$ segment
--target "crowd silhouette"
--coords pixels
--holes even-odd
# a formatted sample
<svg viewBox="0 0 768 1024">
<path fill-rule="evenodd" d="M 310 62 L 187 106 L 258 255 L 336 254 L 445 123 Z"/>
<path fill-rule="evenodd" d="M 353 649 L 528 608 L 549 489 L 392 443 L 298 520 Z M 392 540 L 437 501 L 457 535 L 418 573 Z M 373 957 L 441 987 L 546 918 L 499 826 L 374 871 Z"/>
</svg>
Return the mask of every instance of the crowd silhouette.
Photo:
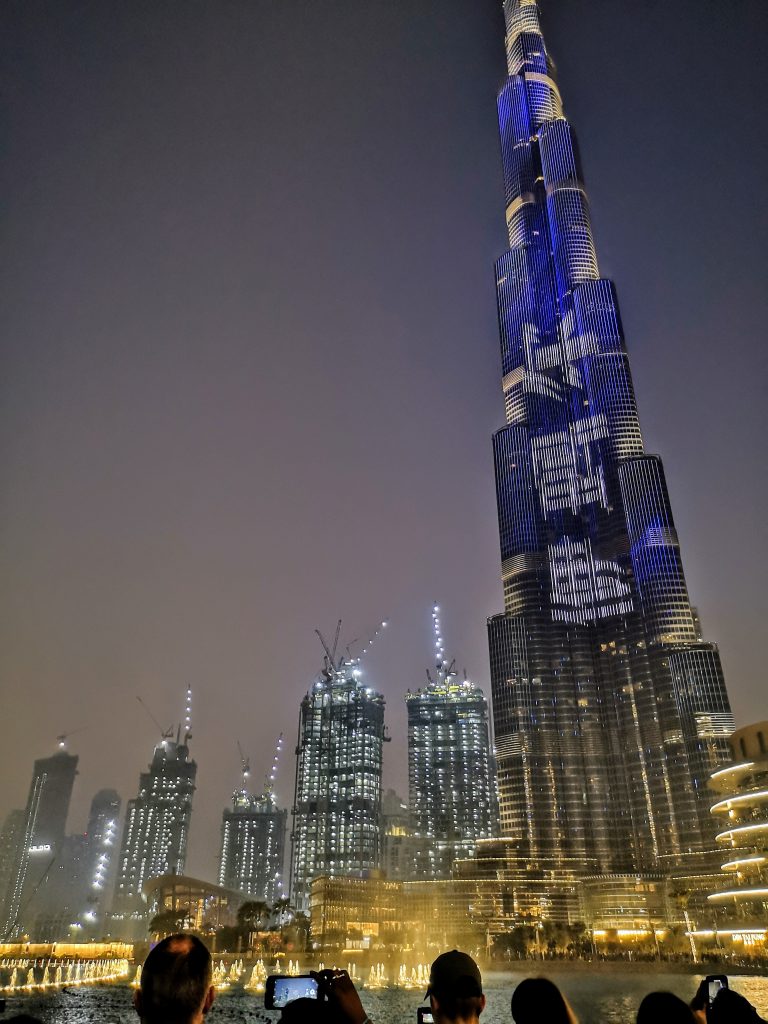
<svg viewBox="0 0 768 1024">
<path fill-rule="evenodd" d="M 211 953 L 199 938 L 190 934 L 175 934 L 164 939 L 151 950 L 142 968 L 140 986 L 134 994 L 134 1007 L 142 1024 L 203 1024 L 215 1002 Z M 465 953 L 454 949 L 441 954 L 432 964 L 425 998 L 430 1006 L 419 1012 L 418 1020 L 435 1024 L 478 1024 L 487 1003 L 477 962 Z M 712 984 L 704 980 L 690 1004 L 668 991 L 654 991 L 644 997 L 637 1011 L 636 1024 L 759 1024 L 763 1020 L 745 997 L 717 980 Z M 297 998 L 282 1008 L 279 1024 L 372 1024 L 352 979 L 345 970 L 325 970 L 312 974 L 318 984 L 318 999 Z M 510 1024 L 579 1024 L 578 1017 L 555 983 L 544 977 L 530 977 L 520 982 L 511 994 Z M 4 1019 L 6 1024 L 43 1024 L 37 1019 L 24 1014 Z"/>
</svg>

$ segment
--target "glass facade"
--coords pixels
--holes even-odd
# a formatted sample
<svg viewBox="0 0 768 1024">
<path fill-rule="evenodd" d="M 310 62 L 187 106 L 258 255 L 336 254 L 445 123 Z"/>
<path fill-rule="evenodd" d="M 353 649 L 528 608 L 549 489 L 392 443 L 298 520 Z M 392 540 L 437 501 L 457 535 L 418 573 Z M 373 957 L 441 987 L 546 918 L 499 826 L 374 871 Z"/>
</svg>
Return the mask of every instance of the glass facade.
<svg viewBox="0 0 768 1024">
<path fill-rule="evenodd" d="M 361 683 L 361 670 L 354 664 L 341 661 L 337 667 L 327 667 L 302 701 L 297 746 L 296 784 L 293 814 L 291 898 L 295 908 L 308 913 L 311 881 L 318 876 L 362 875 L 381 866 L 381 786 L 384 733 L 384 697 Z"/>
<path fill-rule="evenodd" d="M 221 849 L 218 880 L 220 886 L 247 894 L 255 900 L 272 904 L 284 895 L 282 881 L 287 812 L 278 808 L 274 796 L 271 792 L 255 797 L 244 788 L 233 794 L 233 804 L 223 814 L 221 836 Z"/>
<path fill-rule="evenodd" d="M 488 621 L 501 832 L 519 843 L 522 856 L 541 867 L 607 872 L 651 870 L 715 845 L 706 795 L 706 777 L 727 754 L 726 741 L 733 725 L 717 647 L 701 640 L 697 615 L 691 607 L 661 459 L 645 453 L 614 284 L 600 275 L 576 138 L 566 117 L 534 0 L 504 0 L 509 75 L 498 97 L 509 249 L 495 264 L 506 424 L 493 438 L 505 611 Z"/>
<path fill-rule="evenodd" d="M 458 682 L 454 673 L 439 665 L 436 679 L 417 691 L 407 693 L 408 732 L 409 796 L 412 823 L 415 835 L 430 841 L 422 848 L 414 877 L 429 878 L 450 878 L 455 858 L 468 856 L 474 851 L 477 840 L 490 838 L 494 833 L 495 808 L 494 789 L 490 755 L 488 711 L 487 701 L 481 689 L 470 682 Z"/>
<path fill-rule="evenodd" d="M 138 796 L 128 802 L 118 864 L 113 915 L 116 919 L 129 921 L 143 918 L 145 910 L 142 899 L 142 887 L 149 878 L 167 874 L 183 874 L 184 870 L 197 766 L 195 761 L 190 758 L 187 743 L 165 736 L 156 748 L 148 772 L 141 773 Z M 125 927 L 122 931 L 127 935 L 131 928 Z"/>
<path fill-rule="evenodd" d="M 65 829 L 78 761 L 78 757 L 61 751 L 51 757 L 36 760 L 23 820 L 22 832 L 16 839 L 16 855 L 6 896 L 5 917 L 2 930 L 4 940 L 13 939 L 24 933 L 33 933 L 35 919 L 45 910 L 43 888 L 48 875 L 63 853 L 66 838 Z"/>
</svg>

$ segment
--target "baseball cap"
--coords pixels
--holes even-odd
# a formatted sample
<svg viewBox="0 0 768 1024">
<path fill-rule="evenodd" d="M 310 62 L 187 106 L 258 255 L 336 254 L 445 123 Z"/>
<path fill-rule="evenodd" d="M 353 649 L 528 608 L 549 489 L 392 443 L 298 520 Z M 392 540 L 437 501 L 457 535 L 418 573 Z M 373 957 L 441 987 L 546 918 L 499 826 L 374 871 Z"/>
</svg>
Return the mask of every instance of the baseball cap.
<svg viewBox="0 0 768 1024">
<path fill-rule="evenodd" d="M 428 988 L 424 998 L 433 993 L 437 995 L 463 997 L 478 996 L 482 995 L 482 981 L 480 971 L 474 960 L 467 954 L 454 949 L 438 956 L 431 966 Z"/>
</svg>

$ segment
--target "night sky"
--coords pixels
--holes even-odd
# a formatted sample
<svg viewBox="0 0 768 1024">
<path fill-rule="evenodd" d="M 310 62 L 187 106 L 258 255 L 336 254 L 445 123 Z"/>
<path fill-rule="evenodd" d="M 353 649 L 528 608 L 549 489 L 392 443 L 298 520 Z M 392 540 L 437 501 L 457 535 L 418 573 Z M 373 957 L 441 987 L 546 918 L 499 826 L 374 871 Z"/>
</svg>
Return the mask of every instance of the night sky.
<svg viewBox="0 0 768 1024">
<path fill-rule="evenodd" d="M 73 730 L 69 748 L 82 759 L 69 828 L 82 829 L 94 790 L 111 785 L 130 798 L 158 735 L 137 694 L 164 725 L 181 718 L 186 684 L 194 688 L 192 749 L 199 764 L 188 873 L 214 878 L 221 812 L 238 780 L 238 739 L 260 783 L 280 730 L 288 737 L 277 795 L 290 801 L 299 702 L 322 661 L 314 626 L 331 633 L 341 616 L 346 640 L 366 637 L 383 617 L 391 623 L 368 659 L 367 681 L 385 693 L 393 741 L 386 749 L 385 780 L 406 792 L 404 691 L 423 682 L 431 654 L 430 604 L 441 601 L 447 649 L 488 690 L 485 617 L 502 609 L 490 437 L 503 421 L 492 262 L 506 247 L 494 96 L 504 74 L 503 18 L 494 0 L 54 0 L 8 0 L 0 6 L 4 156 L 0 165 L 5 273 L 0 289 L 3 336 L 0 406 L 0 665 L 3 695 L 0 814 L 25 802 L 33 758 L 53 752 L 57 734 Z M 767 216 L 765 199 L 768 8 L 764 0 L 542 0 L 567 112 L 579 134 L 602 273 L 617 282 L 648 451 L 663 454 L 690 587 L 708 639 L 719 641 L 737 724 L 767 716 L 765 664 L 766 594 L 765 360 Z"/>
</svg>

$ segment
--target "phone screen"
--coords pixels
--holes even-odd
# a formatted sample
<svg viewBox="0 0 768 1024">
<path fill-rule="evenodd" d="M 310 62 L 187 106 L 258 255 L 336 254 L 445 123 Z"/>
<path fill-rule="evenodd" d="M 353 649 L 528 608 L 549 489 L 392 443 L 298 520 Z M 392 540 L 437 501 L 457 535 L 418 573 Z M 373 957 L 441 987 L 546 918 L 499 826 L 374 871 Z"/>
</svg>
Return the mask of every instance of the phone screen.
<svg viewBox="0 0 768 1024">
<path fill-rule="evenodd" d="M 724 986 L 723 981 L 719 978 L 712 978 L 708 983 L 708 998 L 710 1005 L 711 1005 L 719 992 Z"/>
<path fill-rule="evenodd" d="M 318 985 L 315 979 L 308 977 L 277 977 L 274 982 L 273 1003 L 274 1008 L 281 1008 L 293 1001 L 300 998 L 318 999 Z"/>
<path fill-rule="evenodd" d="M 431 1008 L 420 1007 L 417 1011 L 417 1024 L 434 1024 L 434 1019 Z"/>
</svg>

